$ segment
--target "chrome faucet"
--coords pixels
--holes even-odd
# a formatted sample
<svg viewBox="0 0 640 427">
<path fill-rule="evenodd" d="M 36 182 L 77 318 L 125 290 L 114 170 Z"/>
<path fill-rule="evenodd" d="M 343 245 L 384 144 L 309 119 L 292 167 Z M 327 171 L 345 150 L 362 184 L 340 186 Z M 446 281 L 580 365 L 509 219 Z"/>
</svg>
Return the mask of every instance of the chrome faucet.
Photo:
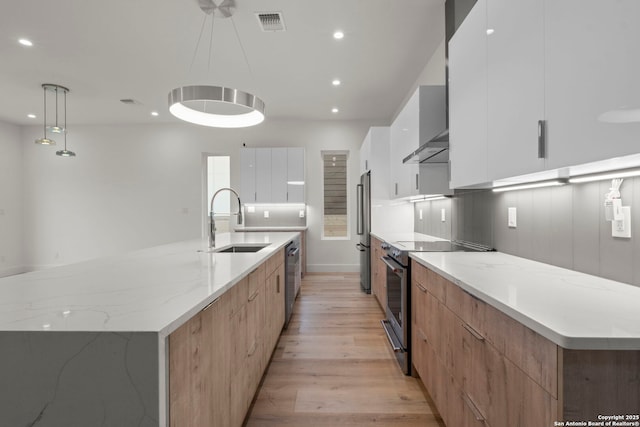
<svg viewBox="0 0 640 427">
<path fill-rule="evenodd" d="M 238 209 L 237 216 L 238 214 L 237 224 L 241 226 L 243 219 L 242 214 L 242 210 L 240 198 L 237 192 L 231 188 L 224 187 L 220 189 L 215 192 L 211 200 L 210 207 L 209 233 L 209 248 L 215 248 L 215 233 L 216 229 L 214 215 L 214 201 L 217 195 L 221 192 L 225 190 L 229 191 L 236 195 L 238 202 Z"/>
</svg>

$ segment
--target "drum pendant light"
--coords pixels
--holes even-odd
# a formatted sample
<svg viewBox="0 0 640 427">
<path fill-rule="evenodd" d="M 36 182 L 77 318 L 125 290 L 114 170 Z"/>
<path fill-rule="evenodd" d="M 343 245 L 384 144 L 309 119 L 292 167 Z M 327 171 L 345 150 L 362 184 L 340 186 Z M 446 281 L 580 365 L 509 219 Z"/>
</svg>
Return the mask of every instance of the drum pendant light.
<svg viewBox="0 0 640 427">
<path fill-rule="evenodd" d="M 44 92 L 44 108 L 43 131 L 43 138 L 36 139 L 35 142 L 36 144 L 47 145 L 55 145 L 56 143 L 53 139 L 48 139 L 46 134 L 47 128 L 47 92 L 48 88 L 53 85 L 45 84 L 41 84 Z M 57 104 L 56 107 L 57 109 Z"/>
<path fill-rule="evenodd" d="M 261 123 L 264 119 L 265 104 L 261 99 L 249 93 L 236 89 L 220 86 L 192 85 L 175 88 L 168 95 L 168 103 L 170 113 L 181 120 L 200 125 L 213 127 L 230 128 L 237 128 L 253 126 Z M 227 0 L 217 3 L 212 0 L 197 0 L 199 6 L 206 15 L 203 24 L 203 30 L 208 15 L 212 15 L 211 31 L 213 36 L 213 24 L 214 16 L 223 19 L 232 17 L 235 7 L 235 0 Z M 236 29 L 236 34 L 248 66 L 248 62 Z M 211 43 L 210 41 L 209 56 L 211 51 Z"/>
<path fill-rule="evenodd" d="M 64 136 L 64 150 L 55 151 L 57 156 L 66 157 L 75 157 L 76 153 L 67 149 L 67 111 L 66 96 L 68 89 L 64 88 L 64 126 L 63 130 Z M 56 128 L 57 126 L 57 119 L 56 121 Z"/>
</svg>

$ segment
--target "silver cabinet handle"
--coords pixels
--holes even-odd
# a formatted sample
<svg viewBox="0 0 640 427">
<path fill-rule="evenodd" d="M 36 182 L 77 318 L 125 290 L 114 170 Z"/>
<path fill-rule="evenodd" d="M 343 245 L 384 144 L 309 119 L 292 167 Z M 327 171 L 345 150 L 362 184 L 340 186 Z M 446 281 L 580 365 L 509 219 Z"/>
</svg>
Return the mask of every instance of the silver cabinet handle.
<svg viewBox="0 0 640 427">
<path fill-rule="evenodd" d="M 469 325 L 465 323 L 462 324 L 462 325 L 464 329 L 468 331 L 473 337 L 480 341 L 484 341 L 485 339 L 485 337 L 483 336 Z"/>
<path fill-rule="evenodd" d="M 464 393 L 462 393 L 462 397 L 465 403 L 471 411 L 473 414 L 476 420 L 484 423 L 485 419 L 483 415 L 482 415 L 473 401 Z"/>
<path fill-rule="evenodd" d="M 397 340 L 392 337 L 392 332 L 388 331 L 391 327 L 388 320 L 381 320 L 381 323 L 386 334 L 388 340 L 391 346 L 394 353 L 403 352 L 401 345 Z"/>
<path fill-rule="evenodd" d="M 419 190 L 419 174 L 416 174 L 416 190 Z"/>
<path fill-rule="evenodd" d="M 362 184 L 357 184 L 357 235 L 363 235 L 364 231 L 363 227 L 364 217 L 363 219 L 364 212 L 364 208 L 363 203 L 364 201 L 363 186 Z"/>
<path fill-rule="evenodd" d="M 424 293 L 428 292 L 427 291 L 426 288 L 425 288 L 420 284 L 416 282 L 416 285 L 419 289 L 421 291 Z"/>
<path fill-rule="evenodd" d="M 403 273 L 403 269 L 404 268 L 393 265 L 392 262 L 394 262 L 391 258 L 384 256 L 386 257 L 381 257 L 381 260 L 391 269 L 393 273 Z"/>
<path fill-rule="evenodd" d="M 546 154 L 547 149 L 546 144 L 546 120 L 539 120 L 538 123 L 538 158 L 542 159 L 546 158 Z"/>
<path fill-rule="evenodd" d="M 253 295 L 248 298 L 248 302 L 250 302 L 254 301 L 257 296 L 258 296 L 259 292 L 260 291 L 256 291 Z"/>
<path fill-rule="evenodd" d="M 395 195 L 398 195 L 398 183 L 395 183 Z"/>
</svg>

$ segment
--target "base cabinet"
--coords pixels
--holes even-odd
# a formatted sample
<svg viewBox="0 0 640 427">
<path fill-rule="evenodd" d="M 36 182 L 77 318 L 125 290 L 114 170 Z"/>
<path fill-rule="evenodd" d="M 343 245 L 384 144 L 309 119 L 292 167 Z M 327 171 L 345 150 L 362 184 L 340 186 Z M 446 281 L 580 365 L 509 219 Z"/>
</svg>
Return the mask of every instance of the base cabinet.
<svg viewBox="0 0 640 427">
<path fill-rule="evenodd" d="M 278 339 L 284 323 L 284 249 L 275 254 L 212 303 L 190 319 L 169 336 L 169 418 L 171 427 L 241 426 L 243 422 Z"/>
<path fill-rule="evenodd" d="M 372 294 L 374 295 L 383 311 L 386 310 L 387 301 L 386 286 L 386 268 L 384 263 L 381 258 L 387 254 L 382 248 L 382 241 L 372 236 L 371 239 L 371 286 Z"/>
<path fill-rule="evenodd" d="M 588 350 L 570 350 L 562 348 L 413 260 L 412 263 L 412 358 L 415 369 L 430 394 L 447 426 L 536 427 L 554 425 L 555 421 L 598 421 L 598 414 L 637 414 L 640 391 L 640 351 Z"/>
</svg>

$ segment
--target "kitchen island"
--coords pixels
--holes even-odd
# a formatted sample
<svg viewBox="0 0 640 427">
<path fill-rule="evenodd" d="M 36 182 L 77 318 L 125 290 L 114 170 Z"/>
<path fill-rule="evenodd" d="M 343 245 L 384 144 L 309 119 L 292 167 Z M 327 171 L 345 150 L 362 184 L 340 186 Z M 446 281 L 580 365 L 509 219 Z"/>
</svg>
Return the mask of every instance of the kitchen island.
<svg viewBox="0 0 640 427">
<path fill-rule="evenodd" d="M 279 335 L 278 320 L 271 322 L 265 315 L 269 303 L 285 305 L 282 289 L 284 248 L 298 233 L 230 233 L 217 235 L 217 248 L 233 244 L 266 244 L 266 248 L 254 253 L 223 253 L 207 252 L 206 241 L 199 239 L 165 245 L 129 253 L 0 279 L 0 412 L 3 426 L 170 426 L 170 406 L 175 405 L 177 414 L 181 411 L 180 395 L 170 396 L 170 384 L 173 391 L 185 388 L 184 397 L 207 384 L 175 381 L 200 374 L 193 362 L 204 346 L 194 345 L 193 337 L 207 326 L 200 322 L 197 330 L 190 325 L 204 313 L 219 313 L 225 323 L 232 315 L 218 306 L 217 301 L 233 298 L 233 309 L 241 314 L 233 317 L 237 335 L 243 330 L 242 343 L 236 343 L 239 352 L 264 355 L 258 366 L 264 368 L 266 354 L 270 355 L 275 332 L 270 332 L 269 340 L 255 339 L 263 330 L 261 323 L 269 324 Z M 241 340 L 240 335 L 234 337 L 226 333 L 229 342 L 210 343 L 209 350 L 216 351 Z M 262 303 L 262 311 L 252 311 L 244 305 L 248 300 Z M 245 323 L 258 326 L 251 341 Z M 174 361 L 182 360 L 186 363 L 178 366 L 171 363 L 170 354 Z M 176 343 L 174 352 L 168 347 L 172 337 Z M 246 406 L 246 396 L 241 396 L 240 407 Z M 192 425 L 184 418 L 179 425 Z M 270 296 L 269 289 L 281 297 Z M 228 370 L 228 366 L 221 366 L 219 370 Z"/>
<path fill-rule="evenodd" d="M 626 422 L 617 425 L 640 425 L 640 288 L 622 283 L 498 252 L 433 252 L 410 254 L 413 260 L 412 289 L 412 336 L 414 364 L 447 425 L 537 426 L 568 425 L 563 422 L 595 423 L 613 420 Z"/>
</svg>

